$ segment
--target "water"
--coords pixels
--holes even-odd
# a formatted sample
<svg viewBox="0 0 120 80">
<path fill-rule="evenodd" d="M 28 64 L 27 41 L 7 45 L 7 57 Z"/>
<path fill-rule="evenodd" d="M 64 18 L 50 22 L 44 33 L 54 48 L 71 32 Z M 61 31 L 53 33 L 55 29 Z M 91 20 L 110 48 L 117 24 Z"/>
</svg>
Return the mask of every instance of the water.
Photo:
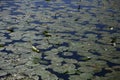
<svg viewBox="0 0 120 80">
<path fill-rule="evenodd" d="M 8 80 L 12 79 L 13 80 L 17 79 L 20 80 L 22 79 L 33 80 L 80 80 L 78 79 L 85 80 L 96 80 L 100 79 L 107 80 L 114 80 L 112 79 L 118 80 L 120 79 L 119 75 L 120 71 L 120 61 L 119 63 L 120 57 L 120 35 L 119 37 L 120 31 L 119 25 L 120 19 L 119 17 L 120 13 L 119 0 L 79 0 L 39 0 L 33 0 L 35 1 L 27 0 L 21 0 L 23 1 L 17 0 L 18 1 L 12 0 L 0 0 L 0 61 L 1 59 L 0 66 L 0 79 L 4 80 Z M 38 53 L 32 50 L 32 46 L 41 51 Z"/>
</svg>

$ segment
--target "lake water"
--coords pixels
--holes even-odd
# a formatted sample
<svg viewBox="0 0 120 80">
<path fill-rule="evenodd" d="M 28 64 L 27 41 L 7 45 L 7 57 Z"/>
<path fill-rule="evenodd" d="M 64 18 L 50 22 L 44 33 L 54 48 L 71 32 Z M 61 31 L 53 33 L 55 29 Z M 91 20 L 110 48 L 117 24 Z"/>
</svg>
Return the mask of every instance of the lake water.
<svg viewBox="0 0 120 80">
<path fill-rule="evenodd" d="M 120 80 L 120 26 L 120 9 L 119 5 L 120 1 L 118 0 L 0 0 L 0 80 Z"/>
</svg>

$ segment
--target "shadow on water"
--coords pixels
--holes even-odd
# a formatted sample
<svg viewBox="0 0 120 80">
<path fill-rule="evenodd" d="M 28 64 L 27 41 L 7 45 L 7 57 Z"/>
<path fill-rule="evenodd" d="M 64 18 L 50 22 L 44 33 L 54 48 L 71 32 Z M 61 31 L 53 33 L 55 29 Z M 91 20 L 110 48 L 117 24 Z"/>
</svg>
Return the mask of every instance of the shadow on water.
<svg viewBox="0 0 120 80">
<path fill-rule="evenodd" d="M 101 56 L 101 54 L 95 50 L 91 49 L 87 51 L 91 53 L 94 55 Z"/>
<path fill-rule="evenodd" d="M 113 71 L 107 70 L 103 68 L 100 72 L 95 73 L 94 76 L 102 76 L 102 77 L 106 75 L 107 73 L 111 73 Z"/>
<path fill-rule="evenodd" d="M 40 63 L 42 65 L 47 65 L 45 66 L 51 65 L 51 60 L 45 59 L 46 56 L 43 52 L 41 56 Z"/>
<path fill-rule="evenodd" d="M 82 36 L 86 37 L 87 34 L 91 34 L 96 35 L 96 38 L 101 39 L 102 38 L 101 34 L 96 32 L 91 31 L 87 31 L 83 33 L 85 34 Z"/>
<path fill-rule="evenodd" d="M 61 78 L 65 80 L 69 80 L 68 77 L 69 79 L 69 74 L 66 74 L 57 72 L 50 68 L 46 69 L 46 70 L 52 73 L 53 74 L 54 74 L 59 78 Z"/>
</svg>

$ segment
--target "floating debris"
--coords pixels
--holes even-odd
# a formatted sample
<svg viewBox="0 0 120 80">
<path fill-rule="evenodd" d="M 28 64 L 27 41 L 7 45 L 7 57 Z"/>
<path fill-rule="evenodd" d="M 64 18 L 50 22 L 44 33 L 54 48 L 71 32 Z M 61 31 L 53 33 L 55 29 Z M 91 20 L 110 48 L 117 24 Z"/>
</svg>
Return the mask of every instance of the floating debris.
<svg viewBox="0 0 120 80">
<path fill-rule="evenodd" d="M 80 19 L 78 18 L 77 18 L 73 21 L 78 21 Z"/>
<path fill-rule="evenodd" d="M 110 31 L 111 30 L 115 29 L 113 27 L 109 27 Z"/>
<path fill-rule="evenodd" d="M 87 56 L 88 57 L 84 57 L 80 60 L 86 61 L 91 60 L 91 57 Z"/>
<path fill-rule="evenodd" d="M 117 37 L 112 37 L 110 42 L 112 46 L 116 46 Z"/>
<path fill-rule="evenodd" d="M 6 30 L 10 32 L 10 33 L 14 32 L 14 28 L 9 28 Z"/>
<path fill-rule="evenodd" d="M 43 34 L 45 37 L 50 37 L 53 36 L 49 33 L 47 32 L 49 31 L 44 31 Z"/>
<path fill-rule="evenodd" d="M 32 46 L 32 50 L 35 52 L 39 53 L 41 51 L 38 49 L 34 46 Z"/>
<path fill-rule="evenodd" d="M 4 44 L 0 44 L 0 48 L 5 46 L 4 45 Z"/>
<path fill-rule="evenodd" d="M 81 5 L 78 6 L 78 11 L 80 11 L 81 7 Z"/>
<path fill-rule="evenodd" d="M 51 1 L 49 0 L 44 0 L 47 1 Z"/>
</svg>

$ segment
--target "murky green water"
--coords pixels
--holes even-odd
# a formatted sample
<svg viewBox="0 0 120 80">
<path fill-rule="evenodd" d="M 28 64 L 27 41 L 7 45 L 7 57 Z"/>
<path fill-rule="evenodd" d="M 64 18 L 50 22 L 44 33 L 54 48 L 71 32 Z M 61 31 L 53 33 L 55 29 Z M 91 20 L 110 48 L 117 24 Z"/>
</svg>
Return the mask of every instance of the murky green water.
<svg viewBox="0 0 120 80">
<path fill-rule="evenodd" d="M 119 5 L 120 1 L 118 0 L 21 0 L 0 0 L 0 80 L 120 80 L 120 40 L 120 9 Z"/>
</svg>

